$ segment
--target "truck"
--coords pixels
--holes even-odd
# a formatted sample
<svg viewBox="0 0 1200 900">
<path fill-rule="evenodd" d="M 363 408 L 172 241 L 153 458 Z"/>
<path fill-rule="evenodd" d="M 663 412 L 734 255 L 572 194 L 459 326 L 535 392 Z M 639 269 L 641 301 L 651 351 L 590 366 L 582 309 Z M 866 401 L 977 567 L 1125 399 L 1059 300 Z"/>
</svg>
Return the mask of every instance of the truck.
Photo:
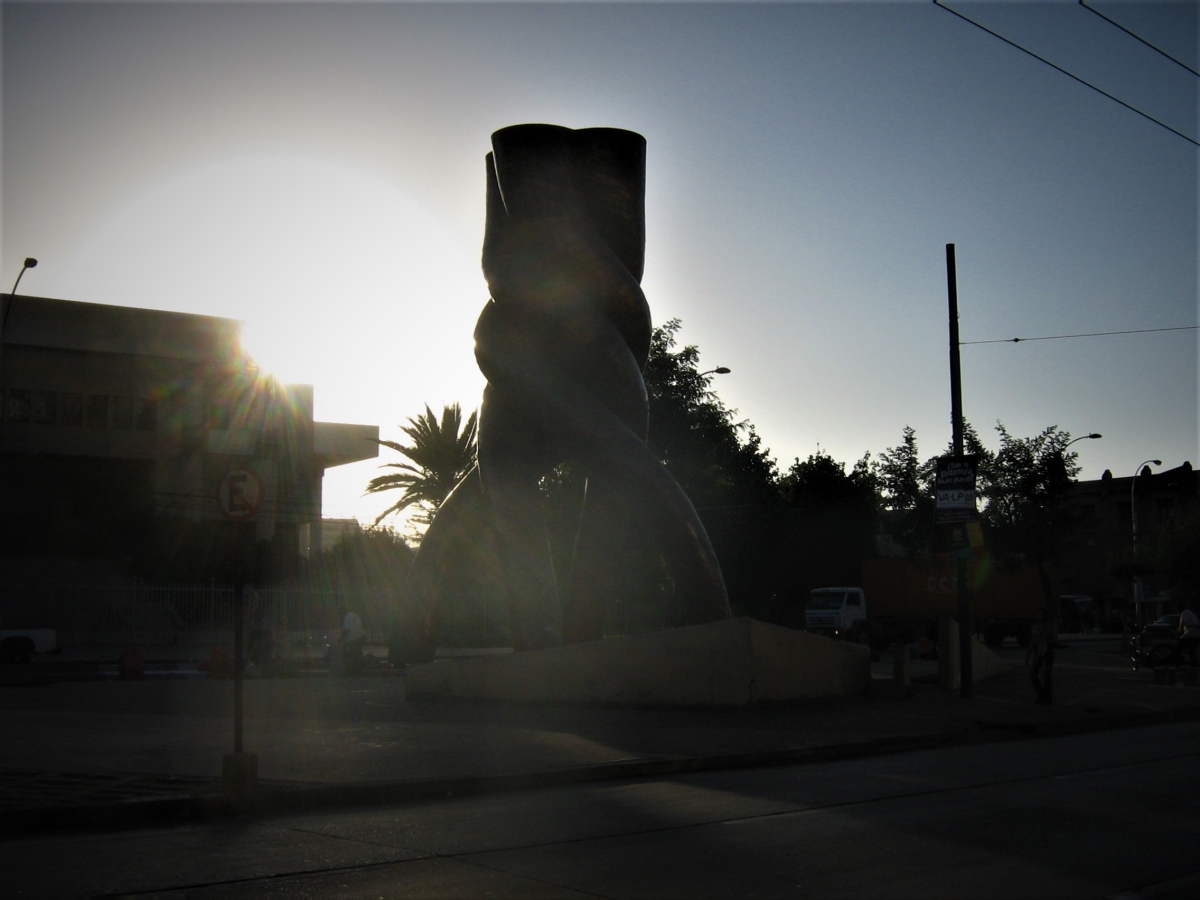
<svg viewBox="0 0 1200 900">
<path fill-rule="evenodd" d="M 907 642 L 943 617 L 958 618 L 957 570 L 953 560 L 912 561 L 901 559 L 880 559 L 863 561 L 861 585 L 817 588 L 810 592 L 805 609 L 805 630 L 883 648 L 895 642 Z M 988 557 L 971 561 L 968 567 L 973 624 L 989 646 L 998 646 L 1011 635 L 1023 646 L 1027 646 L 1040 610 L 1048 606 L 1047 596 L 1058 597 L 1057 577 L 1028 563 L 997 567 Z"/>
</svg>

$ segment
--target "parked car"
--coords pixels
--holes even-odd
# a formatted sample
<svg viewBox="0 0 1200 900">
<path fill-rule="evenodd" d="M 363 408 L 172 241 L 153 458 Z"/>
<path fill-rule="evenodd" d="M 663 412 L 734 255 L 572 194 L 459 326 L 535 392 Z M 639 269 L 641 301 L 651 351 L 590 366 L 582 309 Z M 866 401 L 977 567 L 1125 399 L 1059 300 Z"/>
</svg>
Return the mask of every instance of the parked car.
<svg viewBox="0 0 1200 900">
<path fill-rule="evenodd" d="M 29 629 L 0 629 L 0 664 L 28 664 L 36 653 L 56 653 L 58 648 L 55 628 L 31 628 Z"/>
<path fill-rule="evenodd" d="M 1179 614 L 1163 616 L 1154 622 L 1146 625 L 1141 631 L 1130 638 L 1129 647 L 1131 658 L 1135 669 L 1141 666 L 1155 667 L 1167 665 L 1171 659 L 1178 637 Z"/>
</svg>

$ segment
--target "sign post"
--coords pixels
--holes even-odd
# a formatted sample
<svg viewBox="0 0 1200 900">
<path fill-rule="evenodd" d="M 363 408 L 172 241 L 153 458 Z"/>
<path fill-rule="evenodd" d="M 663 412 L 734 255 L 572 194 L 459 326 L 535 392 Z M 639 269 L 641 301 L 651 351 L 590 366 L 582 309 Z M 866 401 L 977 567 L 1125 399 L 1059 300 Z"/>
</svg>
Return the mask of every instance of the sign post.
<svg viewBox="0 0 1200 900">
<path fill-rule="evenodd" d="M 243 718 L 244 638 L 246 562 L 240 546 L 234 594 L 234 651 L 233 656 L 234 698 L 234 750 L 224 756 L 222 774 L 223 785 L 230 791 L 245 791 L 254 787 L 257 774 L 257 754 L 244 752 L 243 731 Z M 218 506 L 225 518 L 237 524 L 253 522 L 261 509 L 265 498 L 265 492 L 262 481 L 253 470 L 246 468 L 233 468 L 228 471 L 218 484 L 217 495 Z"/>
<path fill-rule="evenodd" d="M 952 438 L 954 459 L 964 459 L 962 398 L 955 244 L 946 244 L 946 256 L 949 326 Z M 973 697 L 973 664 L 967 558 L 959 556 L 956 561 L 958 600 L 961 695 L 965 700 Z M 971 481 L 970 512 L 974 515 L 974 477 Z M 947 484 L 948 500 L 953 500 L 954 488 Z M 939 515 L 941 503 L 941 492 L 939 484 Z M 950 506 L 947 511 L 961 508 Z M 965 502 L 965 495 L 958 500 Z"/>
</svg>

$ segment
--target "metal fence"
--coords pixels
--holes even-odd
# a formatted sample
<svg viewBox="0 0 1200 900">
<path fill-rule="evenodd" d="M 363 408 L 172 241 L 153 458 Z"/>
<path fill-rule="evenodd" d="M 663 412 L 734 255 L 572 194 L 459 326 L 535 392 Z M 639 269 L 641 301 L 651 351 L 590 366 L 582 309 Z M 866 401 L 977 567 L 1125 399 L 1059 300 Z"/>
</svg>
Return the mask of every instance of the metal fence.
<svg viewBox="0 0 1200 900">
<path fill-rule="evenodd" d="M 165 645 L 201 639 L 208 634 L 232 632 L 234 624 L 234 586 L 225 584 L 170 584 L 116 583 L 108 584 L 0 584 L 0 628 L 55 627 L 60 645 L 120 644 Z M 244 593 L 246 627 L 260 626 L 282 633 L 291 633 L 310 647 L 323 646 L 324 635 L 340 628 L 340 612 L 355 611 L 362 617 L 369 643 L 385 643 L 396 602 L 394 590 L 344 590 L 281 586 L 247 587 Z"/>
<path fill-rule="evenodd" d="M 158 584 L 136 583 L 81 584 L 0 584 L 0 628 L 56 628 L 60 645 L 170 645 L 182 643 L 230 643 L 234 624 L 234 586 L 226 584 Z M 399 591 L 302 587 L 278 586 L 245 587 L 244 612 L 246 629 L 266 628 L 289 641 L 299 654 L 323 654 L 327 636 L 341 628 L 341 613 L 352 610 L 361 616 L 369 643 L 386 644 L 401 601 Z M 438 610 L 439 645 L 447 647 L 495 647 L 511 645 L 507 611 L 500 596 L 461 595 Z M 681 623 L 682 611 L 660 599 L 656 602 L 610 602 L 606 604 L 603 633 L 607 637 L 651 631 Z"/>
</svg>

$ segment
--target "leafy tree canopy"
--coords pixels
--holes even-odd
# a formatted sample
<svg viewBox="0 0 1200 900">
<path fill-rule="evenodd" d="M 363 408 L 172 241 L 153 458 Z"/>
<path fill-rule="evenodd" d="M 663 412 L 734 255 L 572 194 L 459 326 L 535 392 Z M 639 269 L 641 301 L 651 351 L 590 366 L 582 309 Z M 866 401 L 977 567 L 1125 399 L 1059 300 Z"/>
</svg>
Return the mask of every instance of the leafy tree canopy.
<svg viewBox="0 0 1200 900">
<path fill-rule="evenodd" d="M 1059 542 L 1070 524 L 1062 503 L 1070 484 L 1080 472 L 1077 453 L 1067 451 L 1072 435 L 1052 425 L 1029 439 L 1015 436 L 1001 422 L 996 423 L 1001 448 L 994 453 L 986 448 L 971 425 L 964 425 L 964 450 L 978 458 L 977 493 L 980 499 L 980 515 L 990 540 L 1002 552 L 1027 554 L 1040 558 L 1048 558 L 1058 552 Z M 900 445 L 884 450 L 874 467 L 889 530 L 911 552 L 929 552 L 936 542 L 935 505 L 936 455 L 921 462 L 914 428 L 905 427 Z"/>
<path fill-rule="evenodd" d="M 1052 425 L 1029 439 L 1013 436 L 1002 423 L 997 423 L 996 430 L 1000 436 L 1000 450 L 981 458 L 982 492 L 984 499 L 983 518 L 1002 550 L 1027 553 L 1038 558 L 1052 557 L 1057 554 L 1061 538 L 1070 521 L 1062 504 L 1071 483 L 1080 471 L 1077 454 L 1066 449 L 1071 440 L 1070 434 Z"/>
<path fill-rule="evenodd" d="M 403 538 L 390 529 L 381 527 L 372 527 L 347 534 L 330 549 L 314 555 L 306 564 L 304 575 L 310 585 L 316 587 L 334 587 L 393 588 L 403 583 L 415 553 Z"/>
<path fill-rule="evenodd" d="M 791 507 L 814 509 L 853 508 L 873 513 L 879 505 L 880 478 L 877 465 L 872 462 L 869 452 L 856 462 L 848 474 L 845 469 L 845 464 L 837 461 L 822 450 L 802 461 L 797 458 L 779 483 L 781 495 Z"/>
<path fill-rule="evenodd" d="M 699 509 L 736 503 L 763 502 L 776 497 L 778 474 L 775 463 L 751 424 L 735 419 L 736 410 L 729 410 L 710 388 L 713 375 L 700 372 L 698 347 L 690 344 L 676 350 L 681 321 L 674 318 L 654 330 L 644 378 L 649 398 L 650 422 L 648 443 Z"/>
</svg>

